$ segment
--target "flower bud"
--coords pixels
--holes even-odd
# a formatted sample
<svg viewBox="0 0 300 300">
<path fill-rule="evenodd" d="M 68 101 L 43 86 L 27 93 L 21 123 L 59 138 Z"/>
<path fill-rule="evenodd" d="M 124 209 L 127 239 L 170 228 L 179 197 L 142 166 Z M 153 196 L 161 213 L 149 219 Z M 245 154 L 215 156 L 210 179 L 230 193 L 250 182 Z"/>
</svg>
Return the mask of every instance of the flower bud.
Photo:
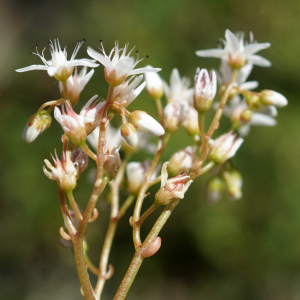
<svg viewBox="0 0 300 300">
<path fill-rule="evenodd" d="M 270 90 L 264 90 L 260 93 L 261 95 L 261 100 L 263 104 L 268 105 L 274 105 L 278 107 L 283 107 L 287 105 L 288 103 L 287 99 L 281 94 L 277 92 Z"/>
<path fill-rule="evenodd" d="M 241 113 L 240 118 L 240 120 L 244 122 L 244 123 L 248 123 L 250 120 L 251 122 L 251 120 L 253 113 L 250 109 L 246 109 Z"/>
<path fill-rule="evenodd" d="M 139 193 L 140 188 L 144 182 L 145 180 L 145 168 L 142 163 L 138 162 L 129 162 L 126 167 L 126 171 L 128 182 L 128 189 L 129 193 L 136 195 Z"/>
<path fill-rule="evenodd" d="M 188 170 L 192 168 L 193 165 L 196 160 L 196 156 L 195 151 L 196 153 L 196 147 L 192 147 L 190 146 L 186 148 L 175 153 L 174 153 L 169 162 L 168 167 L 167 169 L 171 176 L 174 176 L 182 172 L 188 171 Z"/>
<path fill-rule="evenodd" d="M 156 237 L 150 244 L 142 253 L 142 255 L 145 259 L 145 257 L 150 257 L 152 256 L 160 249 L 161 245 L 161 239 L 160 237 Z"/>
<path fill-rule="evenodd" d="M 188 112 L 187 116 L 184 122 L 183 121 L 183 125 L 188 135 L 192 136 L 193 137 L 200 134 L 198 118 L 198 113 L 194 108 L 190 106 Z"/>
<path fill-rule="evenodd" d="M 105 160 L 103 165 L 104 171 L 105 169 L 105 174 L 108 178 L 109 180 L 113 180 L 117 172 L 121 165 L 121 160 L 119 154 L 119 148 L 115 147 L 112 150 L 112 151 L 107 150 L 106 154 L 105 152 Z"/>
<path fill-rule="evenodd" d="M 77 175 L 77 171 L 74 164 L 71 159 L 71 152 L 66 150 L 65 155 L 63 153 L 61 161 L 59 159 L 56 152 L 55 153 L 55 159 L 52 155 L 52 158 L 55 164 L 55 167 L 51 165 L 51 163 L 46 159 L 44 160 L 45 164 L 52 172 L 53 173 L 49 172 L 45 166 L 43 166 L 43 170 L 45 174 L 49 179 L 57 181 L 57 182 L 59 186 L 63 191 L 68 192 L 74 190 L 76 186 Z"/>
<path fill-rule="evenodd" d="M 135 127 L 130 123 L 123 123 L 120 129 L 121 133 L 122 136 L 125 140 L 131 147 L 135 147 L 136 146 L 138 142 L 138 138 Z"/>
<path fill-rule="evenodd" d="M 236 169 L 232 169 L 228 171 L 226 171 L 224 172 L 224 176 L 226 184 L 226 189 L 229 196 L 232 200 L 239 200 L 242 196 L 242 189 L 241 191 L 242 185 L 242 176 Z"/>
<path fill-rule="evenodd" d="M 187 176 L 186 173 L 180 174 L 172 178 L 168 179 L 168 177 L 167 166 L 169 162 L 167 162 L 163 164 L 163 165 L 161 173 L 161 187 L 158 191 L 155 196 L 155 203 L 158 205 L 167 205 L 173 200 L 177 198 L 178 199 L 183 199 L 185 193 L 189 187 L 193 180 L 189 180 L 186 184 L 186 180 L 190 178 L 190 176 Z"/>
<path fill-rule="evenodd" d="M 209 158 L 213 161 L 218 164 L 220 164 L 224 162 L 234 156 L 236 152 L 244 141 L 244 139 L 240 138 L 236 139 L 236 135 L 231 132 L 228 133 L 223 135 L 214 141 L 212 141 L 212 149 L 209 155 Z"/>
<path fill-rule="evenodd" d="M 194 104 L 195 108 L 199 113 L 203 113 L 210 109 L 211 105 L 216 93 L 217 87 L 217 83 L 216 74 L 213 70 L 209 75 L 206 69 L 202 69 L 200 72 L 200 68 L 197 68 L 195 77 L 194 96 Z"/>
<path fill-rule="evenodd" d="M 220 200 L 224 192 L 225 187 L 225 183 L 224 180 L 217 176 L 210 179 L 207 186 L 206 201 L 210 204 L 212 204 Z"/>
<path fill-rule="evenodd" d="M 42 110 L 42 111 L 31 116 L 23 132 L 22 137 L 26 142 L 30 143 L 34 141 L 37 137 L 39 135 L 51 126 L 52 118 L 49 112 L 45 110 Z"/>
<path fill-rule="evenodd" d="M 72 162 L 73 162 L 75 167 L 77 171 L 77 178 L 79 178 L 80 174 L 85 170 L 88 164 L 89 156 L 79 147 L 76 148 L 76 149 L 72 151 L 71 158 Z"/>
<path fill-rule="evenodd" d="M 167 105 L 164 109 L 164 120 L 163 124 L 164 124 L 166 130 L 170 133 L 174 133 L 179 130 L 180 127 L 187 115 L 189 107 L 188 103 L 186 101 L 183 101 L 179 102 L 172 102 Z"/>
<path fill-rule="evenodd" d="M 134 126 L 138 131 L 146 133 L 150 135 L 160 136 L 164 134 L 165 132 L 164 128 L 153 118 L 145 112 L 143 111 L 136 110 L 129 115 L 128 119 L 130 123 L 134 125 Z"/>
<path fill-rule="evenodd" d="M 160 99 L 163 95 L 163 83 L 159 75 L 155 72 L 147 72 L 143 74 L 146 82 L 146 91 L 150 98 L 154 99 Z M 147 68 L 151 68 L 153 67 L 149 65 L 145 67 Z"/>
</svg>

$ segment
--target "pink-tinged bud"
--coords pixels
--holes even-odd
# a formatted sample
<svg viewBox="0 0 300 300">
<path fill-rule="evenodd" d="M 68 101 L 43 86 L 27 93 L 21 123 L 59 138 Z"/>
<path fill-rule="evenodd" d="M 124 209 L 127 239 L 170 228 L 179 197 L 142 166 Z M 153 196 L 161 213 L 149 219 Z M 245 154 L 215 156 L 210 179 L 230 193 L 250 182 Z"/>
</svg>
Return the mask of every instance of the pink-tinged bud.
<svg viewBox="0 0 300 300">
<path fill-rule="evenodd" d="M 67 80 L 67 86 L 68 92 L 65 96 L 65 92 L 61 81 L 59 81 L 59 87 L 61 94 L 62 98 L 69 99 L 73 107 L 77 104 L 79 100 L 80 94 L 85 86 L 94 74 L 94 70 L 91 70 L 88 74 L 87 72 L 87 68 L 85 65 L 81 70 L 79 74 L 77 74 L 77 67 L 75 67 L 75 75 L 73 76 L 71 75 Z"/>
<path fill-rule="evenodd" d="M 143 74 L 146 82 L 146 91 L 150 98 L 154 99 L 160 99 L 163 95 L 164 91 L 163 90 L 163 83 L 159 75 L 155 72 L 147 72 Z M 149 65 L 145 67 L 147 68 L 151 68 L 153 67 Z"/>
<path fill-rule="evenodd" d="M 49 179 L 57 181 L 57 182 L 59 186 L 63 191 L 68 192 L 74 190 L 76 186 L 77 172 L 77 171 L 74 164 L 71 159 L 71 153 L 70 151 L 66 151 L 64 156 L 63 154 L 61 161 L 59 159 L 56 152 L 55 153 L 55 159 L 52 155 L 52 158 L 55 164 L 55 167 L 51 165 L 51 163 L 46 159 L 44 160 L 45 164 L 52 172 L 53 173 L 49 172 L 45 166 L 43 166 L 43 170 L 45 174 Z"/>
<path fill-rule="evenodd" d="M 161 187 L 158 191 L 155 196 L 155 203 L 158 205 L 167 205 L 173 200 L 177 198 L 178 199 L 183 199 L 185 193 L 193 181 L 189 180 L 186 184 L 186 180 L 190 178 L 190 176 L 187 176 L 186 173 L 180 174 L 172 178 L 168 179 L 168 175 L 167 168 L 169 162 L 165 162 L 163 165 L 161 173 Z"/>
<path fill-rule="evenodd" d="M 42 110 L 42 111 L 31 116 L 23 132 L 22 137 L 26 142 L 30 143 L 34 141 L 37 137 L 39 135 L 51 126 L 52 118 L 49 112 L 45 110 Z"/>
<path fill-rule="evenodd" d="M 121 165 L 121 160 L 119 154 L 119 148 L 115 147 L 110 151 L 108 149 L 105 154 L 105 160 L 103 165 L 103 169 L 104 167 L 106 177 L 110 180 L 113 180 L 115 176 Z"/>
<path fill-rule="evenodd" d="M 225 188 L 225 184 L 224 180 L 217 176 L 210 179 L 207 185 L 206 199 L 207 203 L 212 204 L 218 202 L 222 196 L 224 192 Z"/>
<path fill-rule="evenodd" d="M 193 165 L 197 158 L 195 153 L 196 151 L 196 147 L 192 147 L 190 146 L 182 150 L 176 152 L 171 158 L 169 162 L 168 167 L 167 169 L 171 176 L 174 176 L 182 172 L 185 172 L 192 168 Z"/>
<path fill-rule="evenodd" d="M 55 119 L 59 122 L 62 127 L 64 131 L 68 136 L 71 142 L 76 145 L 80 145 L 85 142 L 87 135 L 85 127 L 85 124 L 84 117 L 79 115 L 75 113 L 71 106 L 67 101 L 66 104 L 66 113 L 64 107 L 62 109 L 62 114 L 60 111 L 56 106 L 54 110 L 54 115 Z"/>
<path fill-rule="evenodd" d="M 281 94 L 277 92 L 270 90 L 264 90 L 260 93 L 261 95 L 261 100 L 263 104 L 268 105 L 274 105 L 278 107 L 283 107 L 287 105 L 288 103 L 287 99 Z"/>
<path fill-rule="evenodd" d="M 190 106 L 188 112 L 187 116 L 184 122 L 183 121 L 183 125 L 188 135 L 192 136 L 193 137 L 200 134 L 198 118 L 198 113 L 194 108 Z"/>
<path fill-rule="evenodd" d="M 209 155 L 209 158 L 213 161 L 218 164 L 220 164 L 233 157 L 245 139 L 241 138 L 236 138 L 236 135 L 234 134 L 230 131 L 230 132 L 221 136 L 217 139 L 215 141 L 211 141 L 212 145 L 212 149 Z"/>
<path fill-rule="evenodd" d="M 134 125 L 134 126 L 138 131 L 146 133 L 150 135 L 160 136 L 164 134 L 165 132 L 164 128 L 153 118 L 145 112 L 143 111 L 136 110 L 129 115 L 128 119 L 130 123 Z"/>
<path fill-rule="evenodd" d="M 164 115 L 163 113 L 164 119 L 164 124 L 166 131 L 171 132 L 169 133 L 174 133 L 179 130 L 180 127 L 184 121 L 187 115 L 189 109 L 189 105 L 186 101 L 182 101 L 180 102 L 172 102 L 167 105 L 164 109 Z"/>
<path fill-rule="evenodd" d="M 242 185 L 242 176 L 238 170 L 234 169 L 230 169 L 232 170 L 226 171 L 224 172 L 224 176 L 226 184 L 226 189 L 230 199 L 235 200 L 239 200 L 242 196 L 242 189 L 241 191 Z"/>
<path fill-rule="evenodd" d="M 72 162 L 73 162 L 75 167 L 77 171 L 77 178 L 79 178 L 80 174 L 85 170 L 88 164 L 89 156 L 79 147 L 76 148 L 76 149 L 72 151 L 71 158 Z"/>
<path fill-rule="evenodd" d="M 203 113 L 209 110 L 211 106 L 216 93 L 217 87 L 217 82 L 216 73 L 212 70 L 209 75 L 206 69 L 199 70 L 201 68 L 197 68 L 195 76 L 194 97 L 194 104 L 195 108 L 199 113 Z"/>
<path fill-rule="evenodd" d="M 161 239 L 160 237 L 156 237 L 150 244 L 142 253 L 142 255 L 145 259 L 145 257 L 150 257 L 154 255 L 160 249 L 161 245 Z"/>
<path fill-rule="evenodd" d="M 135 127 L 130 123 L 123 123 L 120 129 L 121 133 L 122 136 L 125 140 L 131 147 L 135 147 L 136 146 L 138 142 L 138 138 Z"/>
</svg>

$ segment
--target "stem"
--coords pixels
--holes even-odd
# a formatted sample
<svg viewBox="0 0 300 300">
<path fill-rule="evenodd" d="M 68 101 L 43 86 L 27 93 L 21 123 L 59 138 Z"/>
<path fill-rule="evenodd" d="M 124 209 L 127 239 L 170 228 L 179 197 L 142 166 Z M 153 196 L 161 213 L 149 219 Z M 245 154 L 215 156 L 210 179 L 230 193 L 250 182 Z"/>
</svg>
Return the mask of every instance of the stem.
<svg viewBox="0 0 300 300">
<path fill-rule="evenodd" d="M 100 259 L 98 278 L 97 284 L 95 290 L 96 295 L 96 299 L 100 299 L 105 283 L 107 279 L 107 270 L 109 257 L 117 225 L 120 218 L 121 217 L 119 209 L 119 187 L 121 182 L 124 175 L 126 165 L 130 159 L 131 155 L 126 155 L 117 174 L 115 179 L 110 182 L 110 185 L 112 193 L 112 200 L 110 221 L 105 238 Z M 123 210 L 128 208 L 130 204 L 126 200 L 124 204 L 126 203 L 127 207 L 123 208 Z M 130 201 L 132 202 L 134 198 Z"/>
<path fill-rule="evenodd" d="M 119 219 L 125 214 L 127 210 L 131 205 L 132 203 L 135 198 L 136 197 L 132 194 L 130 195 L 129 195 L 127 199 L 125 201 L 121 207 L 119 211 L 118 216 Z"/>
<path fill-rule="evenodd" d="M 82 144 L 84 145 L 81 145 L 82 150 L 90 157 L 95 161 L 97 162 L 97 157 L 95 153 L 90 149 L 86 143 Z"/>
<path fill-rule="evenodd" d="M 157 107 L 158 113 L 158 114 L 160 121 L 161 125 L 163 126 L 163 112 L 161 100 L 160 98 L 156 98 L 155 101 Z"/>
<path fill-rule="evenodd" d="M 142 186 L 141 186 L 140 190 L 135 207 L 133 217 L 133 239 L 136 250 L 141 244 L 140 233 L 140 226 L 136 225 L 136 223 L 139 219 L 142 206 L 146 191 L 151 184 L 151 178 L 153 173 L 166 146 L 170 138 L 170 133 L 167 133 L 165 138 L 160 148 L 159 146 L 153 159 L 152 163 L 148 172 L 147 173 L 146 179 Z"/>
<path fill-rule="evenodd" d="M 99 275 L 99 271 L 97 267 L 96 269 L 96 267 L 91 261 L 89 257 L 86 252 L 84 253 L 85 257 L 86 265 L 87 265 L 91 272 L 97 276 Z"/>
<path fill-rule="evenodd" d="M 199 126 L 200 134 L 203 142 L 205 140 L 205 136 L 206 136 L 204 128 L 204 115 L 203 113 L 199 113 L 198 118 Z"/>
<path fill-rule="evenodd" d="M 126 296 L 144 259 L 142 255 L 143 251 L 147 248 L 158 235 L 164 225 L 170 216 L 172 212 L 177 205 L 181 199 L 174 199 L 165 209 L 158 219 L 150 232 L 142 245 L 137 249 L 132 261 L 127 271 L 117 292 L 113 300 L 123 300 Z"/>
<path fill-rule="evenodd" d="M 153 203 L 144 213 L 136 223 L 137 226 L 141 226 L 142 224 L 145 220 L 158 206 L 156 203 Z"/>
<path fill-rule="evenodd" d="M 80 210 L 74 198 L 73 193 L 72 191 L 68 192 L 67 191 L 67 195 L 72 208 L 78 220 L 81 221 L 82 219 L 82 215 Z"/>
</svg>

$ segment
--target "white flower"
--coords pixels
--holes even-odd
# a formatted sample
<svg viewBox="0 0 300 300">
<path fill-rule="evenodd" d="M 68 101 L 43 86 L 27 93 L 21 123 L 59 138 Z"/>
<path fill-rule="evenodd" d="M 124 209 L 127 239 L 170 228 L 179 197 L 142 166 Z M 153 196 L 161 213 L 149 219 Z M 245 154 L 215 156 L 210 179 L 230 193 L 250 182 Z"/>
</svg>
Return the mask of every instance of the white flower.
<svg viewBox="0 0 300 300">
<path fill-rule="evenodd" d="M 144 59 L 139 60 L 138 56 L 136 60 L 132 57 L 130 55 L 134 48 L 126 54 L 128 44 L 126 44 L 124 48 L 119 48 L 118 42 L 115 43 L 115 47 L 111 51 L 109 55 L 106 55 L 103 45 L 101 40 L 101 47 L 100 49 L 103 54 L 99 53 L 90 47 L 89 46 L 87 51 L 90 56 L 100 62 L 104 67 L 106 81 L 111 85 L 116 86 L 122 83 L 128 76 L 142 73 L 147 72 L 157 72 L 161 70 L 160 68 L 144 68 L 134 69 L 139 62 Z M 135 52 L 138 54 L 138 51 Z"/>
<path fill-rule="evenodd" d="M 126 167 L 126 171 L 128 182 L 128 191 L 136 195 L 139 193 L 140 188 L 144 182 L 146 174 L 150 168 L 151 161 L 150 160 L 146 160 L 142 163 L 138 162 L 132 162 L 128 163 Z M 154 180 L 159 172 L 160 166 L 158 166 L 152 174 L 151 179 L 152 180 Z"/>
<path fill-rule="evenodd" d="M 114 102 L 120 103 L 123 107 L 127 107 L 130 103 L 131 104 L 134 99 L 139 95 L 146 85 L 146 82 L 144 82 L 139 86 L 138 86 L 143 79 L 143 75 L 141 75 L 137 77 L 131 77 L 119 85 L 114 88 L 113 94 L 112 98 Z"/>
<path fill-rule="evenodd" d="M 165 162 L 163 165 L 161 173 L 161 187 L 158 191 L 155 196 L 155 203 L 158 205 L 165 205 L 169 204 L 174 198 L 183 199 L 185 193 L 193 181 L 189 180 L 186 184 L 186 180 L 190 178 L 190 176 L 188 176 L 184 173 L 185 174 L 180 174 L 172 178 L 168 179 L 168 175 L 167 168 L 169 162 Z"/>
<path fill-rule="evenodd" d="M 210 159 L 219 164 L 220 164 L 233 157 L 237 151 L 240 147 L 244 140 L 243 138 L 236 138 L 236 135 L 234 134 L 230 131 L 230 132 L 225 134 L 221 136 L 215 140 L 210 140 L 212 147 L 211 151 L 209 155 Z"/>
<path fill-rule="evenodd" d="M 193 102 L 193 96 L 194 92 L 193 88 L 188 89 L 190 85 L 190 81 L 187 77 L 180 78 L 180 75 L 178 69 L 174 68 L 172 72 L 170 78 L 170 87 L 164 80 L 163 83 L 164 89 L 166 98 L 167 98 L 168 103 L 173 102 L 182 102 L 187 101 L 191 106 Z"/>
<path fill-rule="evenodd" d="M 54 110 L 54 115 L 55 119 L 59 122 L 63 129 L 69 137 L 72 143 L 78 145 L 85 141 L 87 134 L 93 130 L 97 126 L 100 121 L 99 117 L 101 113 L 101 110 L 105 104 L 105 102 L 101 102 L 96 105 L 95 102 L 93 105 L 92 103 L 98 96 L 96 95 L 90 99 L 82 109 L 79 115 L 75 113 L 75 112 L 68 102 L 65 103 L 66 112 L 63 105 L 62 114 L 56 106 Z"/>
<path fill-rule="evenodd" d="M 168 132 L 173 133 L 179 130 L 179 129 L 181 125 L 185 120 L 189 111 L 189 106 L 187 102 L 183 101 L 179 102 L 172 102 L 168 104 L 167 105 L 164 109 L 163 112 L 163 118 L 164 116 L 163 123 L 165 128 Z"/>
<path fill-rule="evenodd" d="M 165 132 L 164 128 L 153 118 L 145 112 L 143 111 L 136 110 L 129 115 L 128 120 L 131 124 L 133 124 L 137 131 L 138 131 L 151 135 L 160 136 L 164 134 Z"/>
<path fill-rule="evenodd" d="M 134 126 L 130 123 L 125 123 L 121 125 L 120 129 L 122 137 L 123 137 L 128 144 L 132 147 L 133 147 L 137 146 L 138 140 L 138 138 L 136 130 Z"/>
<path fill-rule="evenodd" d="M 245 124 L 240 124 L 241 126 L 237 129 L 241 136 L 245 136 L 249 133 L 251 126 L 274 126 L 278 123 L 273 117 L 277 117 L 277 109 L 273 106 L 261 106 L 258 110 L 253 112 L 252 116 L 250 121 Z M 232 122 L 240 122 L 240 118 L 243 111 L 248 108 L 248 106 L 244 98 L 243 100 L 237 95 L 225 106 L 223 111 L 224 115 L 230 118 Z M 215 108 L 217 108 L 218 102 Z"/>
<path fill-rule="evenodd" d="M 281 94 L 277 92 L 270 90 L 264 90 L 259 94 L 261 94 L 261 98 L 262 102 L 266 105 L 274 105 L 277 107 L 283 107 L 287 105 L 288 103 L 287 99 Z"/>
<path fill-rule="evenodd" d="M 148 72 L 144 74 L 144 76 L 146 83 L 146 91 L 150 97 L 151 98 L 155 100 L 156 99 L 160 99 L 163 95 L 163 82 L 159 75 L 157 73 L 153 72 Z M 148 68 L 152 68 L 153 67 L 149 65 L 145 66 Z"/>
<path fill-rule="evenodd" d="M 250 74 L 253 68 L 253 64 L 247 64 L 240 69 L 239 69 L 237 77 L 235 82 L 235 86 L 236 86 L 242 90 L 251 90 L 257 88 L 259 84 L 258 81 L 252 81 L 246 82 L 246 81 Z M 221 62 L 220 70 L 219 68 L 220 73 L 217 73 L 218 80 L 221 85 L 227 85 L 231 79 L 232 75 L 232 70 L 228 64 L 227 61 L 223 60 Z"/>
<path fill-rule="evenodd" d="M 266 48 L 270 47 L 270 43 L 255 43 L 253 40 L 253 34 L 250 35 L 250 43 L 246 44 L 244 40 L 244 34 L 242 31 L 235 36 L 231 31 L 227 29 L 225 33 L 225 40 L 223 41 L 224 45 L 224 49 L 216 49 L 202 50 L 196 51 L 196 55 L 203 57 L 212 57 L 219 58 L 226 61 L 232 68 L 236 68 L 238 69 L 242 67 L 247 63 L 256 65 L 264 67 L 268 67 L 272 64 L 268 60 L 258 55 L 255 55 L 255 53 Z"/>
<path fill-rule="evenodd" d="M 46 158 L 44 161 L 46 165 L 52 172 L 52 173 L 49 172 L 45 166 L 43 166 L 43 170 L 45 174 L 49 179 L 57 181 L 57 182 L 61 189 L 67 192 L 68 191 L 72 191 L 76 186 L 77 170 L 74 165 L 74 164 L 71 159 L 71 153 L 70 151 L 66 151 L 65 156 L 64 155 L 61 162 L 58 157 L 56 151 L 55 154 L 55 159 L 52 155 L 52 158 L 55 164 L 55 167 L 51 165 L 51 164 Z"/>
<path fill-rule="evenodd" d="M 174 153 L 170 159 L 168 167 L 168 170 L 172 176 L 179 174 L 181 172 L 185 172 L 191 169 L 197 158 L 195 153 L 196 151 L 196 147 L 193 147 L 189 146 L 182 150 L 180 150 Z"/>
<path fill-rule="evenodd" d="M 91 70 L 88 74 L 87 72 L 87 68 L 86 66 L 81 69 L 81 70 L 79 74 L 77 74 L 77 67 L 75 67 L 75 75 L 73 76 L 71 75 L 67 80 L 68 95 L 66 95 L 71 102 L 74 107 L 78 102 L 80 94 L 83 89 L 88 82 L 94 74 L 94 70 Z M 59 82 L 59 87 L 62 97 L 65 98 L 63 86 L 61 82 Z"/>
<path fill-rule="evenodd" d="M 195 76 L 194 95 L 194 103 L 195 109 L 199 112 L 206 112 L 211 106 L 213 100 L 216 94 L 217 88 L 217 81 L 216 74 L 213 70 L 209 75 L 206 69 L 202 69 L 200 72 L 200 68 L 197 68 Z"/>
<path fill-rule="evenodd" d="M 49 76 L 54 77 L 58 80 L 62 81 L 66 80 L 71 76 L 74 66 L 85 66 L 93 68 L 99 66 L 94 61 L 87 59 L 74 59 L 79 50 L 81 46 L 85 40 L 79 40 L 76 45 L 75 49 L 69 61 L 67 59 L 67 55 L 66 46 L 62 49 L 61 49 L 58 38 L 57 40 L 54 40 L 54 45 L 51 40 L 48 44 L 49 44 L 50 51 L 52 58 L 51 60 L 47 61 L 44 56 L 44 51 L 46 48 L 43 49 L 42 54 L 39 53 L 36 44 L 36 53 L 31 52 L 39 57 L 45 65 L 33 65 L 23 68 L 15 70 L 18 72 L 24 72 L 32 70 L 47 70 Z"/>
<path fill-rule="evenodd" d="M 30 117 L 28 122 L 25 127 L 23 132 L 22 137 L 26 142 L 30 143 L 34 141 L 37 137 L 39 135 L 47 129 L 48 129 L 51 124 L 52 120 L 52 118 L 49 112 L 45 110 L 43 110 L 40 112 L 35 114 Z"/>
</svg>

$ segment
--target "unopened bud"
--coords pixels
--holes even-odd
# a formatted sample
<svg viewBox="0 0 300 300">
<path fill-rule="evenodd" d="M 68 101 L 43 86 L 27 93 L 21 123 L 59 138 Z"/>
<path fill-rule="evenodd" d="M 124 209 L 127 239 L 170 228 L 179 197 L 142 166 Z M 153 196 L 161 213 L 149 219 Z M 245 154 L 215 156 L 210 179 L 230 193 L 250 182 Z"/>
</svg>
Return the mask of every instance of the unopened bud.
<svg viewBox="0 0 300 300">
<path fill-rule="evenodd" d="M 186 118 L 188 112 L 189 106 L 187 102 L 186 101 L 183 101 L 179 102 L 172 102 L 167 105 L 164 109 L 164 120 L 163 124 L 164 124 L 166 130 L 171 133 L 174 133 L 179 130 L 179 129 L 183 122 Z"/>
<path fill-rule="evenodd" d="M 138 131 L 146 133 L 150 135 L 160 136 L 164 134 L 165 132 L 164 128 L 153 118 L 145 112 L 143 111 L 136 110 L 129 115 L 128 119 L 130 123 L 134 125 L 134 126 Z"/>
<path fill-rule="evenodd" d="M 199 113 L 203 113 L 210 109 L 211 105 L 216 93 L 217 87 L 217 83 L 216 74 L 213 70 L 209 75 L 206 69 L 202 69 L 200 72 L 200 68 L 197 68 L 195 77 L 194 96 L 194 104 L 195 108 Z"/>
<path fill-rule="evenodd" d="M 174 176 L 182 172 L 188 171 L 188 170 L 192 168 L 193 165 L 196 160 L 196 156 L 195 151 L 196 153 L 196 147 L 192 147 L 190 146 L 173 154 L 169 162 L 167 169 L 171 176 Z"/>
<path fill-rule="evenodd" d="M 22 137 L 26 142 L 30 143 L 34 141 L 37 137 L 39 135 L 51 126 L 52 118 L 49 112 L 45 110 L 42 110 L 42 111 L 31 116 L 23 132 Z"/>
<path fill-rule="evenodd" d="M 72 150 L 71 159 L 77 171 L 77 178 L 79 178 L 80 174 L 85 170 L 88 164 L 89 156 L 79 147 L 77 147 L 73 152 Z"/>
<path fill-rule="evenodd" d="M 115 147 L 114 147 L 110 153 L 108 149 L 106 153 L 105 154 L 105 160 L 103 165 L 104 171 L 105 169 L 105 174 L 108 178 L 109 180 L 113 180 L 117 172 L 121 165 L 121 160 L 119 154 L 119 148 Z"/>
<path fill-rule="evenodd" d="M 160 99 L 163 95 L 163 84 L 161 79 L 159 75 L 155 72 L 145 72 L 144 75 L 146 83 L 146 91 L 150 98 L 154 99 Z M 145 67 L 147 68 L 151 68 L 153 67 L 149 65 Z"/>
<path fill-rule="evenodd" d="M 261 100 L 263 104 L 268 105 L 274 105 L 278 107 L 283 107 L 287 105 L 288 103 L 287 99 L 281 94 L 277 92 L 270 90 L 263 90 L 261 93 Z"/>
<path fill-rule="evenodd" d="M 150 257 L 152 256 L 160 249 L 161 245 L 161 239 L 160 237 L 156 237 L 150 244 L 142 253 L 142 255 L 145 259 L 145 257 Z"/>
<path fill-rule="evenodd" d="M 120 129 L 121 133 L 122 136 L 125 140 L 131 147 L 135 147 L 136 146 L 138 142 L 138 138 L 135 127 L 130 123 L 123 123 Z"/>
<path fill-rule="evenodd" d="M 224 192 L 225 187 L 225 183 L 224 180 L 217 176 L 210 179 L 207 186 L 206 201 L 210 204 L 214 203 L 220 200 Z"/>
<path fill-rule="evenodd" d="M 249 122 L 251 120 L 253 112 L 249 109 L 245 109 L 241 114 L 240 116 L 240 120 L 244 122 L 245 123 Z"/>
<path fill-rule="evenodd" d="M 245 93 L 243 94 L 246 100 L 247 104 L 253 108 L 257 108 L 261 107 L 262 103 L 260 98 L 259 96 L 252 93 Z"/>
<path fill-rule="evenodd" d="M 242 189 L 241 191 L 242 185 L 242 175 L 236 169 L 232 169 L 232 170 L 224 172 L 224 176 L 226 183 L 226 189 L 229 196 L 232 200 L 239 200 L 242 196 Z"/>
<path fill-rule="evenodd" d="M 189 109 L 188 113 L 185 120 L 184 119 L 183 125 L 188 135 L 192 136 L 193 137 L 200 134 L 198 118 L 198 113 L 194 108 L 190 106 Z"/>
</svg>

